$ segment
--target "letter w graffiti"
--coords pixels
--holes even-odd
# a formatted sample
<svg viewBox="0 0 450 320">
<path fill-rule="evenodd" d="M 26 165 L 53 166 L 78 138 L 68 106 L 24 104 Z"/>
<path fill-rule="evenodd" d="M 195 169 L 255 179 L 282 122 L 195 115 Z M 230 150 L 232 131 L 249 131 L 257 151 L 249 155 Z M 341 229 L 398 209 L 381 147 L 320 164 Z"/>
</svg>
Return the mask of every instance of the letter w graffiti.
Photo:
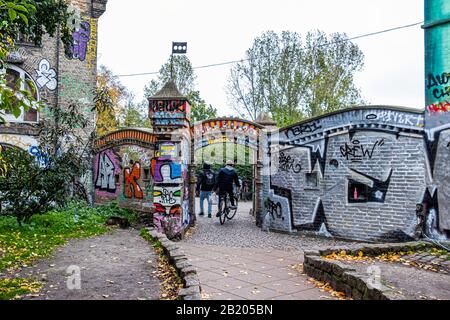
<svg viewBox="0 0 450 320">
<path fill-rule="evenodd" d="M 140 178 L 141 174 L 141 168 L 140 164 L 137 162 L 133 165 L 132 169 L 128 168 L 124 168 L 124 175 L 125 183 L 124 194 L 126 198 L 132 198 L 143 199 L 143 192 L 141 188 L 137 182 Z"/>
</svg>

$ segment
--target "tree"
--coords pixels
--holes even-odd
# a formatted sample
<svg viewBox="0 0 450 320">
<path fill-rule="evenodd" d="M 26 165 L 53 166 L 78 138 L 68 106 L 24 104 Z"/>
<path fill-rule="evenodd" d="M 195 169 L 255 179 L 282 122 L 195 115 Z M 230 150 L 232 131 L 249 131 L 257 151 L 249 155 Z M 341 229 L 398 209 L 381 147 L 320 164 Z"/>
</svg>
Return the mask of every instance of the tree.
<svg viewBox="0 0 450 320">
<path fill-rule="evenodd" d="M 157 93 L 169 80 L 174 80 L 181 94 L 186 96 L 195 89 L 195 83 L 196 77 L 194 73 L 192 65 L 188 57 L 184 55 L 174 55 L 173 58 L 173 78 L 172 76 L 171 67 L 172 63 L 170 59 L 165 63 L 161 66 L 157 80 L 152 80 L 144 89 L 146 97 L 150 97 Z"/>
<path fill-rule="evenodd" d="M 173 57 L 173 78 L 181 94 L 182 94 L 188 98 L 191 104 L 191 121 L 195 122 L 215 117 L 217 117 L 217 110 L 210 105 L 208 107 L 206 103 L 201 97 L 199 91 L 195 90 L 195 81 L 196 77 L 191 63 L 188 57 L 184 55 Z M 156 94 L 166 83 L 172 79 L 171 68 L 171 60 L 169 59 L 160 69 L 160 70 L 157 80 L 153 80 L 144 88 L 145 97 L 149 98 Z"/>
<path fill-rule="evenodd" d="M 41 43 L 43 35 L 46 33 L 53 37 L 59 29 L 59 34 L 66 48 L 72 44 L 72 29 L 70 24 L 72 12 L 69 11 L 67 2 L 63 0 L 0 0 L 0 69 L 2 69 L 10 52 L 15 49 L 15 42 L 19 35 L 26 37 L 37 44 Z M 0 72 L 0 123 L 4 122 L 3 116 L 7 111 L 17 117 L 21 114 L 22 109 L 26 111 L 31 107 L 38 108 L 42 105 L 37 103 L 33 99 L 33 93 L 26 90 L 22 90 L 19 82 L 12 88 L 6 85 L 5 74 Z"/>
<path fill-rule="evenodd" d="M 125 100 L 128 94 L 127 90 L 120 82 L 117 76 L 116 76 L 106 67 L 102 65 L 99 69 L 97 77 L 97 83 L 95 101 L 95 107 L 97 114 L 97 120 L 96 127 L 98 136 L 101 136 L 113 131 L 117 130 L 118 124 L 117 114 L 121 108 L 120 104 Z"/>
<path fill-rule="evenodd" d="M 89 120 L 81 113 L 79 105 L 70 105 L 67 109 L 63 109 L 49 105 L 51 112 L 55 115 L 54 119 L 47 119 L 39 124 L 39 138 L 40 144 L 27 151 L 14 147 L 7 148 L 2 153 L 2 161 L 7 164 L 7 171 L 0 178 L 0 209 L 2 214 L 15 216 L 19 224 L 28 220 L 35 214 L 41 214 L 56 206 L 64 206 L 74 195 L 85 199 L 87 194 L 78 179 L 91 168 L 92 139 L 85 139 L 82 129 L 88 128 Z"/>
<path fill-rule="evenodd" d="M 355 72 L 362 70 L 364 57 L 357 45 L 350 42 L 345 34 L 334 33 L 328 36 L 320 31 L 307 32 L 304 42 L 299 34 L 287 31 L 283 32 L 279 35 L 274 32 L 269 31 L 256 38 L 251 48 L 247 50 L 246 59 L 231 69 L 227 89 L 229 98 L 235 110 L 242 116 L 255 120 L 261 112 L 269 112 L 280 127 L 306 118 L 316 116 L 363 102 L 359 91 L 355 86 L 353 76 Z"/>
<path fill-rule="evenodd" d="M 127 99 L 124 106 L 121 110 L 119 114 L 120 114 L 119 126 L 122 128 L 132 128 L 130 127 L 139 128 L 151 128 L 151 123 L 148 114 L 148 102 L 149 101 L 145 100 L 140 103 L 136 103 L 134 95 L 130 94 Z"/>
<path fill-rule="evenodd" d="M 210 105 L 208 107 L 206 103 L 200 96 L 200 91 L 193 91 L 187 96 L 191 104 L 191 121 L 195 123 L 201 121 L 211 119 L 217 117 L 217 109 Z"/>
</svg>

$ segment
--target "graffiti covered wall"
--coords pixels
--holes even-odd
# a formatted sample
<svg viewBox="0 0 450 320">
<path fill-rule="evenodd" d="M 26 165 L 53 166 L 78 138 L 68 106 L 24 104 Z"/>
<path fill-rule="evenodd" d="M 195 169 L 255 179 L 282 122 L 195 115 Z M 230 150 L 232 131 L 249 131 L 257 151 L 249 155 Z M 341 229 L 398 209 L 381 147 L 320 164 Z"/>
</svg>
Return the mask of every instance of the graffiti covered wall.
<svg viewBox="0 0 450 320">
<path fill-rule="evenodd" d="M 149 159 L 153 159 L 154 150 L 134 145 L 122 145 L 110 148 L 97 153 L 94 163 L 94 174 L 95 202 L 98 204 L 105 203 L 113 200 L 117 200 L 121 206 L 143 212 L 150 212 L 153 202 L 153 181 L 150 173 L 151 169 L 151 162 Z"/>
<path fill-rule="evenodd" d="M 265 214 L 270 214 L 270 229 L 284 231 L 309 230 L 332 236 L 368 241 L 373 240 L 403 240 L 415 237 L 417 224 L 416 204 L 424 202 L 424 191 L 427 187 L 426 145 L 424 137 L 424 117 L 422 113 L 397 108 L 375 107 L 353 109 L 331 114 L 283 129 L 277 138 L 278 142 L 273 141 L 266 157 L 271 159 L 271 176 L 263 178 L 264 186 Z"/>
<path fill-rule="evenodd" d="M 450 189 L 450 174 L 446 164 L 450 162 L 449 146 L 450 136 L 450 2 L 443 0 L 425 0 L 425 21 L 423 27 L 425 34 L 425 94 L 426 106 L 425 110 L 428 153 L 428 187 L 426 191 L 426 196 L 430 202 L 430 216 L 427 220 L 427 229 L 438 229 L 427 233 L 431 236 L 443 239 L 450 229 L 450 199 L 447 194 Z"/>
<path fill-rule="evenodd" d="M 189 226 L 192 220 L 189 208 L 189 182 L 188 167 L 190 163 L 190 141 L 184 139 L 180 142 L 170 141 L 165 141 L 158 144 L 156 154 L 159 155 L 152 160 L 152 168 L 151 172 L 154 183 L 154 205 L 156 209 L 154 216 L 154 223 L 157 228 L 172 237 L 179 236 L 187 226 Z M 181 151 L 183 158 L 178 156 Z"/>
</svg>

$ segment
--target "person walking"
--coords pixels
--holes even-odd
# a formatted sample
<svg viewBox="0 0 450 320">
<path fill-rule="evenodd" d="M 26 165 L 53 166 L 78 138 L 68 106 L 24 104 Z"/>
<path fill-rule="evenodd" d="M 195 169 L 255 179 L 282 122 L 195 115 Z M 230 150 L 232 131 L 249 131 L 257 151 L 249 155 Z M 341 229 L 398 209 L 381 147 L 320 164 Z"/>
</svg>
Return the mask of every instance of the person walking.
<svg viewBox="0 0 450 320">
<path fill-rule="evenodd" d="M 204 201 L 207 200 L 208 202 L 208 218 L 212 218 L 212 203 L 211 196 L 216 183 L 216 177 L 215 173 L 211 169 L 211 165 L 207 163 L 203 163 L 203 170 L 199 176 L 196 188 L 196 192 L 197 196 L 200 196 L 200 208 L 201 212 L 200 212 L 199 216 L 204 216 L 205 213 L 204 208 Z"/>
<path fill-rule="evenodd" d="M 231 204 L 230 209 L 235 210 L 236 208 L 234 194 L 233 195 L 234 184 L 237 188 L 241 188 L 240 183 L 238 175 L 235 170 L 233 161 L 228 160 L 225 167 L 221 169 L 218 175 L 216 184 L 214 188 L 214 191 L 219 194 L 219 208 L 221 207 L 220 202 L 225 194 L 228 193 L 230 200 Z M 220 218 L 220 210 L 216 216 Z"/>
</svg>

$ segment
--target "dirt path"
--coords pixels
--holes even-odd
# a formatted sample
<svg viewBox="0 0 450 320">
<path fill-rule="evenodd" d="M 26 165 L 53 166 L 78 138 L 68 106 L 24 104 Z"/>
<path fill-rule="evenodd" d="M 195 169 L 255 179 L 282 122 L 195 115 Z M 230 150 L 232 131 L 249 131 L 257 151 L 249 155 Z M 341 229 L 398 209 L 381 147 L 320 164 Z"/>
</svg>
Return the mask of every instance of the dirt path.
<svg viewBox="0 0 450 320">
<path fill-rule="evenodd" d="M 51 258 L 39 262 L 21 272 L 20 277 L 32 277 L 44 282 L 44 286 L 39 296 L 29 297 L 25 299 L 73 300 L 159 300 L 160 282 L 157 277 L 157 256 L 149 244 L 139 236 L 139 231 L 131 230 L 117 230 L 102 236 L 81 240 L 72 240 L 65 246 L 57 249 Z M 78 283 L 77 273 L 79 269 L 80 278 Z M 77 288 L 79 282 L 81 287 Z"/>
</svg>

